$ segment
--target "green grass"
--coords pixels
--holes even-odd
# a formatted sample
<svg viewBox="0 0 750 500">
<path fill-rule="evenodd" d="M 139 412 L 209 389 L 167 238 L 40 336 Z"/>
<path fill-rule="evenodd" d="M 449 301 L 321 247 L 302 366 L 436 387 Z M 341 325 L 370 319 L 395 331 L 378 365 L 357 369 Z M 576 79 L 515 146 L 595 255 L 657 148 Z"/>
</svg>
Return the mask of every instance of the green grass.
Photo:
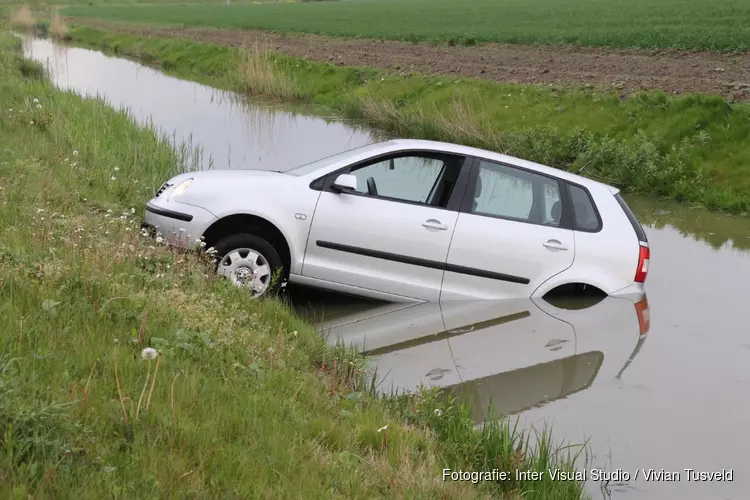
<svg viewBox="0 0 750 500">
<path fill-rule="evenodd" d="M 729 51 L 750 49 L 750 3 L 744 0 L 626 0 L 344 0 L 339 2 L 271 3 L 256 5 L 237 5 L 227 8 L 224 4 L 206 5 L 188 3 L 184 5 L 157 5 L 122 7 L 76 7 L 64 10 L 65 15 L 91 17 L 121 21 L 180 24 L 313 33 L 342 36 L 422 41 L 427 40 L 452 40 L 466 43 L 495 42 L 556 45 L 560 44 Z"/>
<path fill-rule="evenodd" d="M 643 93 L 623 101 L 617 95 L 580 87 L 514 85 L 475 80 L 389 74 L 368 69 L 343 67 L 284 56 L 175 39 L 147 38 L 80 28 L 72 31 L 76 43 L 139 59 L 184 77 L 262 97 L 315 103 L 401 136 L 446 140 L 504 152 L 596 178 L 633 192 L 702 204 L 709 208 L 741 213 L 750 211 L 750 105 L 730 104 L 718 97 L 693 95 L 671 98 L 661 93 Z"/>
<path fill-rule="evenodd" d="M 313 328 L 293 315 L 287 305 L 275 300 L 250 301 L 244 293 L 212 275 L 203 253 L 173 251 L 138 233 L 139 209 L 161 181 L 185 167 L 186 148 L 176 151 L 152 129 L 138 127 L 126 113 L 111 109 L 104 102 L 54 90 L 39 65 L 21 60 L 17 39 L 0 32 L 0 477 L 1 499 L 201 498 L 485 498 L 492 493 L 508 499 L 576 499 L 582 496 L 580 483 L 471 484 L 442 482 L 442 468 L 477 470 L 485 466 L 543 469 L 570 465 L 569 451 L 553 445 L 546 434 L 530 441 L 505 422 L 476 433 L 465 408 L 429 392 L 401 400 L 375 398 L 362 382 L 362 359 L 345 349 L 328 347 Z M 141 351 L 149 345 L 162 351 L 155 360 L 141 360 Z"/>
</svg>

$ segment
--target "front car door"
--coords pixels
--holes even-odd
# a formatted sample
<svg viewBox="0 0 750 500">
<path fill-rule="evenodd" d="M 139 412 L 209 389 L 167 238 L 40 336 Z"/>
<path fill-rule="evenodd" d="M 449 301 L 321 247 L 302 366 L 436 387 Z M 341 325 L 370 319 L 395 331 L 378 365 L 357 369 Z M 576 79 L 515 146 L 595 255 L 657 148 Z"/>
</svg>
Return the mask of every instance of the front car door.
<svg viewBox="0 0 750 500">
<path fill-rule="evenodd" d="M 475 298 L 494 299 L 529 297 L 540 284 L 571 266 L 574 258 L 574 236 L 568 211 L 564 209 L 566 195 L 561 188 L 562 182 L 557 179 L 516 167 L 478 158 L 474 161 L 449 252 L 440 300 Z"/>
<path fill-rule="evenodd" d="M 454 189 L 468 174 L 466 157 L 452 154 L 413 151 L 388 154 L 353 165 L 328 175 L 315 211 L 305 253 L 302 275 L 310 283 L 369 296 L 393 299 L 401 298 L 438 301 L 449 246 L 457 218 L 463 189 Z M 330 188 L 336 178 L 345 172 L 357 176 L 357 189 L 353 192 L 337 192 Z"/>
</svg>

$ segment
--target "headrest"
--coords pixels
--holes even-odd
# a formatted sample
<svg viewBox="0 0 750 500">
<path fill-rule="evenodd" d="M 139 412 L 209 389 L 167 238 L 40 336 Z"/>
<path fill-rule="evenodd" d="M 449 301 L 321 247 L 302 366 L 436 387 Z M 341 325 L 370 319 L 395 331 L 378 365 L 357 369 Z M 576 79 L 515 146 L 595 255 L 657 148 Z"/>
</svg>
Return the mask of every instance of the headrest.
<svg viewBox="0 0 750 500">
<path fill-rule="evenodd" d="M 554 221 L 559 222 L 561 217 L 561 213 L 562 209 L 560 201 L 557 201 L 552 205 L 551 210 L 551 216 Z"/>
</svg>

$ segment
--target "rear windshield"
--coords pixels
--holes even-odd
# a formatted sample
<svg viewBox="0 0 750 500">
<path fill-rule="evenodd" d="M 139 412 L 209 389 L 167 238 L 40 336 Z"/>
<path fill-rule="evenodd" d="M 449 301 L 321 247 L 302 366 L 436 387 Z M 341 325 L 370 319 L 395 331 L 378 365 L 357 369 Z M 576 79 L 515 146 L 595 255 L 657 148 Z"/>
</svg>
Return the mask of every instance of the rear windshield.
<svg viewBox="0 0 750 500">
<path fill-rule="evenodd" d="M 638 238 L 641 242 L 647 243 L 648 241 L 646 234 L 643 228 L 630 208 L 619 193 L 615 195 L 615 197 L 628 218 Z"/>
</svg>

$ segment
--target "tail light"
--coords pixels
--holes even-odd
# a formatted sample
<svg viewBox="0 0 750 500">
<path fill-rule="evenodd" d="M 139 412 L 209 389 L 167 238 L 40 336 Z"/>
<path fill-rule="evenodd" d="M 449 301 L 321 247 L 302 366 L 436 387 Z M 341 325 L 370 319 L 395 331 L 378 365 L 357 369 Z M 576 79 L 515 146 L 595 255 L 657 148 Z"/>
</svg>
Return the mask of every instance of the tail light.
<svg viewBox="0 0 750 500">
<path fill-rule="evenodd" d="M 635 304 L 635 307 L 639 323 L 640 335 L 643 336 L 647 334 L 650 328 L 650 314 L 649 310 L 648 301 L 645 296 L 642 300 Z"/>
<path fill-rule="evenodd" d="M 639 259 L 637 269 L 635 276 L 634 281 L 640 283 L 645 283 L 648 271 L 649 266 L 650 254 L 650 249 L 647 245 L 641 244 L 639 252 Z"/>
</svg>

